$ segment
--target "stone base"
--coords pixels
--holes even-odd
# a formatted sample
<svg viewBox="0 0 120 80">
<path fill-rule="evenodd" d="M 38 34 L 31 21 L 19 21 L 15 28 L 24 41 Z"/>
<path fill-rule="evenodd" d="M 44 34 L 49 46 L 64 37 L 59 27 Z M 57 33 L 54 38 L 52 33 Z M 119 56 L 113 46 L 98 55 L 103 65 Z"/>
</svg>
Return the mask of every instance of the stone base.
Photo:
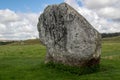
<svg viewBox="0 0 120 80">
<path fill-rule="evenodd" d="M 80 61 L 75 59 L 67 58 L 68 59 L 64 58 L 60 59 L 61 58 L 54 58 L 49 56 L 47 57 L 46 58 L 45 63 L 53 62 L 54 63 L 62 64 L 70 66 L 83 67 L 88 67 L 96 65 L 99 65 L 100 61 L 100 57 L 96 58 L 93 58 L 89 60 L 84 60 Z"/>
<path fill-rule="evenodd" d="M 72 73 L 73 74 L 82 75 L 94 73 L 100 71 L 100 67 L 99 63 L 100 59 L 91 59 L 91 60 L 85 63 L 83 64 L 85 65 L 81 64 L 82 65 L 77 65 L 73 66 L 74 64 L 69 65 L 60 63 L 61 62 L 57 63 L 59 62 L 55 63 L 57 62 L 47 62 L 46 65 L 47 66 L 50 68 L 56 69 L 61 71 L 64 72 L 64 71 L 67 72 L 65 71 Z"/>
</svg>

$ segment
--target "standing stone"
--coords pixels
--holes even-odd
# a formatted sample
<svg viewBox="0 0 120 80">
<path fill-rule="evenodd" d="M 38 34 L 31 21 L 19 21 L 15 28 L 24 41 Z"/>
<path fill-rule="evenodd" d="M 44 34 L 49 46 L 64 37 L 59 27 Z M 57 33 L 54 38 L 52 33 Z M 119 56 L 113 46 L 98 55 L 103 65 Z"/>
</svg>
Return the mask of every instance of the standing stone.
<svg viewBox="0 0 120 80">
<path fill-rule="evenodd" d="M 94 29 L 90 23 L 81 15 L 74 9 L 72 7 L 65 3 L 61 3 L 63 4 L 56 5 L 52 5 L 47 7 L 41 15 L 40 14 L 38 25 L 39 36 L 41 41 L 47 48 L 46 63 L 51 62 L 57 63 L 61 63 L 66 65 L 75 66 L 89 66 L 99 64 L 100 60 L 101 50 L 101 36 L 98 32 L 98 31 Z"/>
</svg>

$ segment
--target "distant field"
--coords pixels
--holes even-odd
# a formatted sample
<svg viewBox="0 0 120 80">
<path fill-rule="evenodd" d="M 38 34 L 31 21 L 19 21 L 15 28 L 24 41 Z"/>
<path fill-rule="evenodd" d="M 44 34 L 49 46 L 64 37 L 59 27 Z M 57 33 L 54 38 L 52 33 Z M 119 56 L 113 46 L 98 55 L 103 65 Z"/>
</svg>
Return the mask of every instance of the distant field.
<svg viewBox="0 0 120 80">
<path fill-rule="evenodd" d="M 103 42 L 107 42 L 108 43 L 109 42 L 114 43 L 118 43 L 116 42 L 120 43 L 120 36 L 116 36 L 118 37 L 114 37 L 110 38 L 112 37 L 104 38 L 103 37 Z"/>
<path fill-rule="evenodd" d="M 120 37 L 115 37 L 113 38 L 109 38 L 103 39 L 102 47 L 102 51 L 100 67 L 100 71 L 94 73 L 81 75 L 73 74 L 67 71 L 60 71 L 62 70 L 52 68 L 45 65 L 44 62 L 46 50 L 45 46 L 40 45 L 38 40 L 32 41 L 31 40 L 25 41 L 21 43 L 14 43 L 7 45 L 0 46 L 0 80 L 120 80 Z"/>
</svg>

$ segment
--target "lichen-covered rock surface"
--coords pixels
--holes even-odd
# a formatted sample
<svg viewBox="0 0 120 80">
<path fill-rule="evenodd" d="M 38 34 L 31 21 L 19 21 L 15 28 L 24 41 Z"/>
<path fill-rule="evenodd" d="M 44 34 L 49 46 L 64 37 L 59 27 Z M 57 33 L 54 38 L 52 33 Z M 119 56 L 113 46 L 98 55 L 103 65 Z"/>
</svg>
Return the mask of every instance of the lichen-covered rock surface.
<svg viewBox="0 0 120 80">
<path fill-rule="evenodd" d="M 46 44 L 47 52 L 46 57 L 46 61 L 44 62 L 48 62 L 61 63 L 66 65 L 75 66 L 89 66 L 99 64 L 100 60 L 101 50 L 101 36 L 98 32 L 98 31 L 94 29 L 90 23 L 81 15 L 74 9 L 72 7 L 65 3 L 61 3 L 63 4 L 55 5 L 51 5 L 47 7 L 46 8 L 42 14 L 40 15 L 38 25 L 39 36 L 41 41 L 45 46 Z"/>
</svg>

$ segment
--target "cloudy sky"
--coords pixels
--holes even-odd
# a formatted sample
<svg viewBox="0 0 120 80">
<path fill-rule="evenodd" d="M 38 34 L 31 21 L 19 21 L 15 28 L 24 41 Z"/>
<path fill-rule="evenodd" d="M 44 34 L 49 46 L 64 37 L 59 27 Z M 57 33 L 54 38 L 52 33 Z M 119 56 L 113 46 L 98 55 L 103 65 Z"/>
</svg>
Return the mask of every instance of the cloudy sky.
<svg viewBox="0 0 120 80">
<path fill-rule="evenodd" d="M 94 27 L 95 28 L 101 33 L 107 32 L 106 33 L 120 32 L 120 0 L 0 0 L 0 40 L 20 40 L 29 39 L 33 39 L 38 37 L 37 24 L 39 15 L 41 14 L 46 6 L 52 4 L 58 4 L 64 2 L 68 3 L 70 5 L 74 8 L 88 20 Z"/>
</svg>

